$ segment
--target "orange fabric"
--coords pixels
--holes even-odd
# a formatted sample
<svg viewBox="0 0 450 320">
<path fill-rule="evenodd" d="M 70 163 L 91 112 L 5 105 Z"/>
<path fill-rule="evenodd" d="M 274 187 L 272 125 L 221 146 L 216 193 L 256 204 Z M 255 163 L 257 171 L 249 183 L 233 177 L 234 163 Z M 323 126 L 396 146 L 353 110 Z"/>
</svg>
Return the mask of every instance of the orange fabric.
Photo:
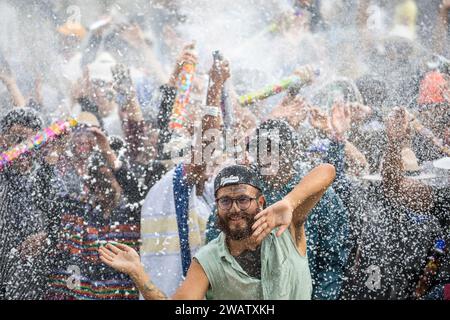
<svg viewBox="0 0 450 320">
<path fill-rule="evenodd" d="M 58 32 L 66 36 L 75 36 L 81 39 L 86 35 L 86 30 L 81 24 L 75 23 L 66 22 L 66 23 L 58 28 Z"/>
<path fill-rule="evenodd" d="M 444 78 L 442 74 L 437 71 L 432 71 L 427 74 L 422 81 L 420 86 L 419 93 L 418 104 L 432 104 L 445 102 L 444 94 L 444 89 L 446 84 L 446 80 Z"/>
</svg>

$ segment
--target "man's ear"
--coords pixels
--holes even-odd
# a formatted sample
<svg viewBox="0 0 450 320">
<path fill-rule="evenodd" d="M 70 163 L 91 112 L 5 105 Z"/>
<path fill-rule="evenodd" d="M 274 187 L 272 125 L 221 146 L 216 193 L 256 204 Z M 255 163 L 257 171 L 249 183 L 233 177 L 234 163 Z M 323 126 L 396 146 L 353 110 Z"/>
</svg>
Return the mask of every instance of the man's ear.
<svg viewBox="0 0 450 320">
<path fill-rule="evenodd" d="M 260 195 L 258 199 L 258 204 L 260 208 L 264 208 L 265 206 L 266 201 L 264 195 Z"/>
</svg>

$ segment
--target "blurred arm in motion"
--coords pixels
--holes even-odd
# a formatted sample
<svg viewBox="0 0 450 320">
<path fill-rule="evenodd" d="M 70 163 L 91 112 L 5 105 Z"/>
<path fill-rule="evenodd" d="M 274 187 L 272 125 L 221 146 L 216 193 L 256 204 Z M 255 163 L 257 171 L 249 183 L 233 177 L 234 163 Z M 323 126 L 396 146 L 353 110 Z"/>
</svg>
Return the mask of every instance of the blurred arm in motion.
<svg viewBox="0 0 450 320">
<path fill-rule="evenodd" d="M 272 111 L 269 116 L 269 118 L 276 119 L 282 119 L 288 122 L 294 129 L 298 129 L 298 128 L 306 119 L 308 114 L 309 108 L 305 100 L 301 96 L 297 96 L 293 97 L 288 94 L 282 100 Z"/>
<path fill-rule="evenodd" d="M 252 227 L 254 231 L 252 235 L 259 244 L 274 228 L 280 227 L 276 235 L 280 236 L 284 231 L 288 229 L 296 243 L 297 248 L 303 256 L 306 254 L 306 237 L 304 227 L 306 220 L 311 209 L 315 207 L 335 178 L 335 168 L 329 164 L 321 164 L 310 171 L 297 185 L 292 191 L 281 200 L 263 210 L 255 216 L 255 222 Z"/>
<path fill-rule="evenodd" d="M 448 22 L 449 17 L 450 5 L 450 0 L 442 0 L 442 4 L 440 5 L 439 12 L 436 23 L 434 39 L 435 41 L 435 52 L 440 53 L 438 54 L 443 54 L 446 46 L 448 46 L 449 20 Z"/>
<path fill-rule="evenodd" d="M 112 68 L 112 71 L 114 79 L 114 88 L 118 95 L 118 102 L 120 110 L 119 114 L 122 121 L 122 127 L 125 134 L 125 140 L 129 147 L 130 158 L 133 163 L 144 164 L 144 165 L 150 162 L 155 156 L 154 146 L 151 145 L 151 141 L 149 135 L 149 129 L 145 122 L 141 108 L 137 100 L 136 93 L 131 78 L 129 69 L 121 63 Z"/>
<path fill-rule="evenodd" d="M 218 141 L 222 136 L 223 123 L 221 115 L 221 97 L 225 82 L 230 76 L 229 64 L 227 60 L 223 60 L 212 64 L 210 71 L 210 84 L 208 88 L 205 110 L 202 115 L 202 129 L 201 134 L 200 141 L 194 141 L 195 146 L 192 154 L 193 160 L 186 167 L 188 175 L 196 185 L 197 196 L 203 194 L 204 187 L 204 183 L 207 179 L 206 173 L 207 165 L 214 165 L 214 157 L 215 151 L 220 151 L 220 141 Z M 199 159 L 198 151 L 201 151 L 201 159 Z"/>
<path fill-rule="evenodd" d="M 96 138 L 97 144 L 103 156 L 107 162 L 122 189 L 124 194 L 128 199 L 129 203 L 136 203 L 142 200 L 144 196 L 143 192 L 140 187 L 138 180 L 130 169 L 128 165 L 121 162 L 117 157 L 114 151 L 111 147 L 107 137 L 105 135 L 100 129 L 95 127 L 88 128 L 88 130 L 93 133 Z"/>
<path fill-rule="evenodd" d="M 101 261 L 113 268 L 121 272 L 128 274 L 132 279 L 140 292 L 146 300 L 164 300 L 169 299 L 164 293 L 153 284 L 140 261 L 140 257 L 136 251 L 130 247 L 126 245 L 118 243 L 113 244 L 109 243 L 104 247 L 100 247 L 99 252 Z M 199 300 L 204 299 L 209 286 L 209 281 L 201 265 L 194 259 L 189 268 L 186 278 L 182 284 L 171 298 L 174 300 Z"/>
<path fill-rule="evenodd" d="M 182 70 L 183 63 L 197 64 L 197 56 L 192 51 L 192 45 L 186 45 L 183 49 L 180 55 L 177 59 L 172 74 L 167 83 L 161 86 L 160 89 L 162 96 L 158 116 L 158 129 L 159 133 L 156 148 L 158 156 L 162 158 L 163 154 L 164 145 L 171 140 L 171 131 L 169 127 L 170 119 L 177 92 L 177 83 L 180 73 Z"/>
<path fill-rule="evenodd" d="M 433 201 L 432 194 L 432 188 L 418 181 L 404 177 L 403 173 L 401 153 L 402 148 L 410 137 L 411 130 L 406 110 L 402 108 L 395 108 L 389 117 L 386 123 L 386 131 L 388 139 L 388 143 L 384 158 L 382 169 L 383 188 L 386 196 L 391 199 L 413 210 L 424 212 L 429 212 Z"/>
<path fill-rule="evenodd" d="M 23 107 L 26 105 L 26 101 L 19 88 L 13 74 L 11 69 L 2 52 L 0 52 L 0 81 L 4 83 L 11 97 L 14 107 Z"/>
<path fill-rule="evenodd" d="M 331 129 L 329 137 L 330 141 L 331 141 L 330 146 L 327 152 L 326 161 L 334 166 L 336 170 L 336 178 L 333 184 L 333 188 L 337 191 L 339 195 L 345 199 L 348 199 L 349 189 L 349 182 L 345 175 L 345 152 L 346 140 L 345 135 L 351 127 L 351 116 L 349 107 L 342 104 L 334 104 L 332 107 L 330 119 L 330 127 Z"/>
<path fill-rule="evenodd" d="M 349 163 L 349 167 L 353 168 L 356 167 L 355 171 L 360 172 L 367 168 L 368 164 L 366 159 L 364 155 L 349 141 L 344 137 L 342 131 L 342 136 L 339 137 L 339 140 L 343 143 L 346 159 Z M 326 135 L 331 141 L 335 140 L 335 132 L 332 126 L 330 117 L 322 112 L 318 108 L 314 107 L 310 109 L 310 122 L 313 127 L 317 129 L 322 133 Z M 351 108 L 351 105 L 346 105 L 346 113 L 350 113 L 350 118 L 352 123 L 356 121 L 355 116 L 356 115 L 355 108 Z M 333 105 L 344 103 L 337 102 Z M 344 130 L 347 131 L 348 129 Z"/>
<path fill-rule="evenodd" d="M 159 60 L 158 60 L 150 42 L 146 37 L 144 33 L 138 25 L 134 23 L 129 25 L 122 26 L 121 35 L 130 45 L 144 54 L 146 66 L 146 70 L 153 75 L 157 82 L 159 86 L 168 83 L 169 79 L 167 74 Z"/>
</svg>

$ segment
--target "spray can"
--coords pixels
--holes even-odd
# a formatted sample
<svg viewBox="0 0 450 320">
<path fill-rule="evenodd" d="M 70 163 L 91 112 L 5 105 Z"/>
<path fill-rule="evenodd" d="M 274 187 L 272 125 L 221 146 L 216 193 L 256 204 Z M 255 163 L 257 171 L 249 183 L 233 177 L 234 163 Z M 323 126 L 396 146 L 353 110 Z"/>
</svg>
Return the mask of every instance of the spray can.
<svg viewBox="0 0 450 320">
<path fill-rule="evenodd" d="M 232 105 L 230 97 L 230 90 L 228 81 L 226 81 L 222 90 L 221 97 L 221 107 L 223 118 L 225 129 L 230 129 L 232 126 L 234 121 Z M 223 61 L 223 56 L 219 50 L 216 50 L 212 52 L 214 63 L 216 63 L 220 61 Z"/>
<path fill-rule="evenodd" d="M 415 296 L 418 298 L 422 297 L 427 292 L 431 285 L 434 277 L 438 271 L 441 263 L 440 259 L 445 255 L 446 249 L 446 245 L 445 240 L 441 239 L 437 239 L 435 243 L 427 260 L 427 262 L 416 286 Z"/>
<path fill-rule="evenodd" d="M 188 105 L 194 77 L 195 69 L 195 64 L 185 62 L 182 67 L 181 71 L 178 78 L 177 85 L 178 89 L 177 94 L 172 111 L 169 124 L 169 128 L 173 130 L 182 128 L 187 126 L 189 116 L 186 110 L 186 106 Z"/>
<path fill-rule="evenodd" d="M 281 80 L 277 83 L 267 86 L 259 90 L 243 95 L 239 97 L 239 103 L 244 106 L 244 105 L 248 105 L 267 98 L 280 93 L 290 88 L 292 90 L 295 88 L 297 91 L 304 86 L 308 85 L 312 80 L 312 76 L 313 75 L 309 74 L 301 77 L 297 75 L 285 78 Z M 314 71 L 314 75 L 317 76 L 321 73 L 318 69 Z"/>
</svg>

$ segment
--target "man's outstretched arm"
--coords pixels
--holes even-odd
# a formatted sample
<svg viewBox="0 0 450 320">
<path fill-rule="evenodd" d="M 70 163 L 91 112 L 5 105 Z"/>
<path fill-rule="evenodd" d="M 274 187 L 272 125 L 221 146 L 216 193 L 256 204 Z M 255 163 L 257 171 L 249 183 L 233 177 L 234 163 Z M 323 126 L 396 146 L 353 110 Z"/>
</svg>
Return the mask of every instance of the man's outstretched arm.
<svg viewBox="0 0 450 320">
<path fill-rule="evenodd" d="M 410 209 L 425 212 L 432 206 L 432 191 L 431 187 L 424 184 L 419 181 L 416 181 L 403 176 L 402 160 L 401 155 L 402 146 L 407 145 L 410 138 L 410 130 L 408 120 L 408 116 L 404 108 L 394 108 L 387 120 L 386 125 L 386 130 L 388 142 L 385 154 L 381 173 L 383 180 L 383 187 L 384 193 L 388 199 L 394 200 L 398 203 L 404 205 Z"/>
<path fill-rule="evenodd" d="M 126 245 L 118 243 L 113 244 L 109 243 L 105 246 L 99 248 L 100 257 L 101 261 L 118 271 L 128 274 L 132 279 L 140 292 L 146 300 L 162 300 L 169 299 L 151 280 L 140 261 L 138 253 L 132 248 Z M 202 267 L 197 261 L 193 260 L 187 274 L 186 279 L 171 298 L 175 300 L 199 300 L 204 299 L 209 285 L 208 279 Z"/>
<path fill-rule="evenodd" d="M 18 86 L 13 73 L 11 69 L 2 52 L 0 52 L 0 82 L 3 82 L 7 89 L 11 97 L 14 107 L 23 107 L 26 105 L 26 101 L 23 95 Z"/>
<path fill-rule="evenodd" d="M 304 224 L 310 211 L 320 200 L 323 195 L 334 180 L 336 174 L 334 166 L 327 164 L 321 164 L 309 172 L 289 194 L 284 198 L 291 204 L 294 209 L 293 215 L 292 224 L 297 228 Z"/>
<path fill-rule="evenodd" d="M 277 234 L 279 237 L 288 227 L 293 226 L 295 231 L 300 229 L 303 225 L 310 211 L 319 201 L 327 189 L 332 183 L 335 177 L 335 168 L 329 164 L 321 164 L 309 172 L 289 194 L 279 201 L 265 209 L 255 216 L 256 221 L 252 227 L 254 231 L 253 235 L 258 243 L 275 228 L 279 227 Z"/>
</svg>

